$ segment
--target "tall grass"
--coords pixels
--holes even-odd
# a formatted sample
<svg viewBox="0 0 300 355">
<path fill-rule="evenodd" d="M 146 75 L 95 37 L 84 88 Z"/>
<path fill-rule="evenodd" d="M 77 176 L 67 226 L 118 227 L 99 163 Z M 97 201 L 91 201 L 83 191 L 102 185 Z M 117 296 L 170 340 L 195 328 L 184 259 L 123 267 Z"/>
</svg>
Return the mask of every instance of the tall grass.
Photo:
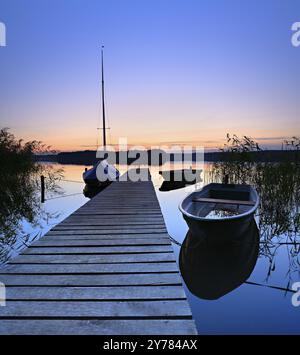
<svg viewBox="0 0 300 355">
<path fill-rule="evenodd" d="M 300 244 L 300 138 L 294 137 L 283 142 L 282 149 L 291 151 L 289 156 L 281 161 L 276 163 L 259 162 L 255 161 L 253 152 L 257 152 L 262 150 L 258 144 L 251 138 L 245 136 L 241 138 L 227 134 L 227 144 L 220 150 L 227 153 L 227 161 L 215 163 L 211 172 L 211 180 L 217 182 L 223 181 L 226 175 L 229 177 L 229 182 L 239 184 L 250 184 L 254 186 L 258 192 L 260 197 L 260 204 L 257 219 L 259 227 L 261 244 L 260 253 L 269 258 L 270 264 L 268 275 L 275 269 L 275 256 L 278 249 L 279 243 L 291 243 L 289 248 L 290 266 L 288 273 L 295 272 L 299 273 L 300 263 L 299 258 Z"/>
<path fill-rule="evenodd" d="M 1 129 L 0 132 L 0 261 L 4 259 L 7 252 L 7 246 L 12 246 L 16 241 L 22 231 L 22 223 L 25 221 L 32 224 L 38 223 L 43 212 L 40 207 L 39 184 L 41 174 L 46 175 L 47 179 L 48 189 L 52 190 L 57 188 L 57 180 L 62 176 L 62 172 L 58 169 L 54 169 L 49 166 L 43 166 L 35 162 L 34 154 L 45 152 L 48 148 L 38 141 L 23 142 L 22 140 L 17 140 L 15 136 L 7 129 Z"/>
</svg>

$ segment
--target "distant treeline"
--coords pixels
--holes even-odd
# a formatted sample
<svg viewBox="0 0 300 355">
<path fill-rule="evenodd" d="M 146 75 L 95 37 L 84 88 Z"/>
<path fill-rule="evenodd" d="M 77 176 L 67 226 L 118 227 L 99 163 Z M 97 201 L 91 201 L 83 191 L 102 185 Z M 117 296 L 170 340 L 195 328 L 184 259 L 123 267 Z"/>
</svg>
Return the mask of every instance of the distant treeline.
<svg viewBox="0 0 300 355">
<path fill-rule="evenodd" d="M 79 151 L 77 152 L 65 152 L 54 154 L 36 155 L 35 157 L 37 161 L 52 162 L 56 162 L 62 164 L 94 165 L 98 160 L 96 157 L 96 151 Z M 291 161 L 296 160 L 297 154 L 300 154 L 295 150 L 263 150 L 259 151 L 248 152 L 250 160 L 260 162 L 278 162 L 286 160 Z M 160 165 L 167 162 L 181 161 L 183 154 L 181 153 L 169 153 L 159 150 L 154 151 L 148 150 L 145 164 L 152 165 Z M 204 152 L 204 161 L 209 162 L 217 162 L 226 161 L 232 159 L 232 154 L 229 152 Z M 133 151 L 129 154 L 135 158 L 128 158 L 127 152 L 116 152 L 116 164 L 119 164 L 122 155 L 127 157 L 127 164 L 134 164 L 137 159 L 140 158 L 141 154 L 145 154 L 145 152 Z M 185 161 L 196 162 L 196 152 L 185 155 Z M 151 156 L 155 156 L 157 157 L 153 163 Z"/>
</svg>

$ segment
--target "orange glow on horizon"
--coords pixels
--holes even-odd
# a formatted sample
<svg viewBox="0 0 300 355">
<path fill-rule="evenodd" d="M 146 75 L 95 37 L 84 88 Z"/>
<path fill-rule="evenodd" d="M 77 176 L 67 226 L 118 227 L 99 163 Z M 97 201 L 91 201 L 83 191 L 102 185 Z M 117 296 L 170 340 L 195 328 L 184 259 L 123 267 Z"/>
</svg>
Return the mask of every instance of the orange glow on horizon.
<svg viewBox="0 0 300 355">
<path fill-rule="evenodd" d="M 146 149 L 164 147 L 172 147 L 176 146 L 183 147 L 190 147 L 194 149 L 198 147 L 203 147 L 207 150 L 212 150 L 222 148 L 226 142 L 226 138 L 212 139 L 201 139 L 197 140 L 193 139 L 189 140 L 183 140 L 181 136 L 178 140 L 173 139 L 167 140 L 157 140 L 157 136 L 156 139 L 151 140 L 149 139 L 144 141 L 132 140 L 128 139 L 127 147 L 130 148 L 139 147 L 143 147 Z M 102 145 L 101 141 L 97 144 L 88 144 L 89 139 L 82 140 L 81 138 L 73 139 L 68 142 L 64 139 L 63 140 L 44 137 L 41 141 L 54 150 L 60 152 L 82 151 L 89 150 L 95 150 Z M 291 136 L 281 137 L 277 136 L 271 137 L 264 137 L 260 136 L 256 137 L 251 136 L 260 146 L 280 146 L 285 139 L 289 139 L 292 135 Z M 123 150 L 123 146 L 120 146 L 117 139 L 112 140 L 114 141 L 109 140 L 107 145 L 114 147 L 115 150 Z M 89 141 L 96 140 L 92 136 Z M 244 135 L 237 135 L 241 137 Z M 32 140 L 29 137 L 28 140 Z"/>
</svg>

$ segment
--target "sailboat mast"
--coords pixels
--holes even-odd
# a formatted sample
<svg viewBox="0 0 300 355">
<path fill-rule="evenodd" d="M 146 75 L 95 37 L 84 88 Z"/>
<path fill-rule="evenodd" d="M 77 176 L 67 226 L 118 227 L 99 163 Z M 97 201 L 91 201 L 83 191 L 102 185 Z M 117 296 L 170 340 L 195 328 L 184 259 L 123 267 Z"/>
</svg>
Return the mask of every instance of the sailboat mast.
<svg viewBox="0 0 300 355">
<path fill-rule="evenodd" d="M 105 105 L 104 88 L 104 71 L 103 54 L 103 50 L 104 46 L 102 46 L 101 51 L 101 63 L 102 81 L 102 117 L 103 121 L 102 125 L 103 129 L 103 143 L 104 149 L 106 146 L 106 130 L 105 113 Z"/>
</svg>

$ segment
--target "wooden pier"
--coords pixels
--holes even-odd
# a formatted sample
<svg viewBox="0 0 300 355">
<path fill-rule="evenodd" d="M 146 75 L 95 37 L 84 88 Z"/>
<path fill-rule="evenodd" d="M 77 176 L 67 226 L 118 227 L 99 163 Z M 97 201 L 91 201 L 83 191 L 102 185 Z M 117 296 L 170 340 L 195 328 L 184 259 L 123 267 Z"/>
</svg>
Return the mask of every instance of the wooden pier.
<svg viewBox="0 0 300 355">
<path fill-rule="evenodd" d="M 0 271 L 0 281 L 6 285 L 6 306 L 0 308 L 0 334 L 57 334 L 100 335 L 133 334 L 196 334 L 196 329 L 186 297 L 169 238 L 152 182 L 118 182 L 114 183 L 49 231 L 44 237 L 35 242 Z"/>
</svg>

